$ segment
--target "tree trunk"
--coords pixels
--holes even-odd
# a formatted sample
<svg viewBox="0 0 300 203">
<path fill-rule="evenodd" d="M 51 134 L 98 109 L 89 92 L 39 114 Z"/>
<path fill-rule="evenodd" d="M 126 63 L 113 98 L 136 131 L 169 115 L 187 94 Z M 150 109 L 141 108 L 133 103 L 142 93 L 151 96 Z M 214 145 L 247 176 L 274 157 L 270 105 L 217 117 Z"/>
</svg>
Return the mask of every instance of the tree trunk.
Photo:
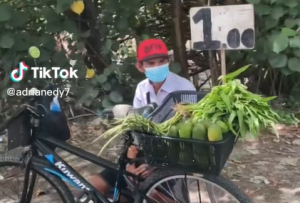
<svg viewBox="0 0 300 203">
<path fill-rule="evenodd" d="M 174 61 L 179 63 L 181 67 L 181 75 L 184 77 L 189 78 L 188 69 L 187 57 L 185 44 L 184 37 L 184 32 L 182 29 L 182 24 L 184 16 L 182 11 L 181 0 L 172 0 L 171 2 L 172 20 L 173 20 L 171 33 L 175 33 L 172 36 L 172 41 L 174 45 L 173 50 L 174 57 Z"/>
</svg>

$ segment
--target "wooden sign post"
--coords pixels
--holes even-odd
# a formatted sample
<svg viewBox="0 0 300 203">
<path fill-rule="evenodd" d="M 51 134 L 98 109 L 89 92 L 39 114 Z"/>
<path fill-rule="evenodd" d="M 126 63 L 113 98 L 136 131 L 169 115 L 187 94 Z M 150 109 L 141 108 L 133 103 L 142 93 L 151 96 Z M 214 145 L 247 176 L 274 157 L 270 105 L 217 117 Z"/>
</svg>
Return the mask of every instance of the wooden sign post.
<svg viewBox="0 0 300 203">
<path fill-rule="evenodd" d="M 225 50 L 234 50 L 253 49 L 255 45 L 254 16 L 254 12 L 253 5 L 249 4 L 244 5 L 217 6 L 209 7 L 194 7 L 190 9 L 191 38 L 193 49 L 198 50 L 221 50 L 221 67 L 222 75 L 226 75 L 226 59 Z"/>
</svg>

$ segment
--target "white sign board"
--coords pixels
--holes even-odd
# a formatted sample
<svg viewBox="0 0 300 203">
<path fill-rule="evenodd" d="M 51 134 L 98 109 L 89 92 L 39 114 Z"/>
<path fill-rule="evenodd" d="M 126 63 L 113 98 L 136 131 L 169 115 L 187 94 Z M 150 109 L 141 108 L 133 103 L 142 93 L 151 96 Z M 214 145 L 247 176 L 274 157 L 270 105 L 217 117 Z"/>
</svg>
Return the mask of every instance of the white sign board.
<svg viewBox="0 0 300 203">
<path fill-rule="evenodd" d="M 211 7 L 194 7 L 190 9 L 191 38 L 193 49 L 198 50 L 217 50 L 221 49 L 226 50 L 230 50 L 253 49 L 255 45 L 254 17 L 254 12 L 253 5 L 249 4 L 244 5 L 215 6 Z"/>
</svg>

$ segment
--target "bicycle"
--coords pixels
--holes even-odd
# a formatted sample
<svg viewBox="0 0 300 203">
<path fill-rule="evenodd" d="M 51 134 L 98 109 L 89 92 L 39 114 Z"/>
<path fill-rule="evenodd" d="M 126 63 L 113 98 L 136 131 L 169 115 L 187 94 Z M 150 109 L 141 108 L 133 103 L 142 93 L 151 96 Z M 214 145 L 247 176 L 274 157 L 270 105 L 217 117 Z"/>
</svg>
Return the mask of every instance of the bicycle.
<svg viewBox="0 0 300 203">
<path fill-rule="evenodd" d="M 7 152 L 0 154 L 0 167 L 7 166 L 19 167 L 25 170 L 24 184 L 20 202 L 25 203 L 31 202 L 33 195 L 33 190 L 37 175 L 41 176 L 55 188 L 63 203 L 76 203 L 74 197 L 65 182 L 69 183 L 73 186 L 82 190 L 87 198 L 84 202 L 94 201 L 93 202 L 109 203 L 111 202 L 108 198 L 101 194 L 86 180 L 60 157 L 54 152 L 55 148 L 59 148 L 104 168 L 109 169 L 116 169 L 119 171 L 113 194 L 112 202 L 119 203 L 121 194 L 134 203 L 146 203 L 159 202 L 151 197 L 152 191 L 157 191 L 162 194 L 173 198 L 175 203 L 188 203 L 189 197 L 183 193 L 183 200 L 177 197 L 173 197 L 169 193 L 174 189 L 156 186 L 161 183 L 164 184 L 174 180 L 180 183 L 179 178 L 181 178 L 181 189 L 187 188 L 187 178 L 197 180 L 198 191 L 200 191 L 199 181 L 206 181 L 205 184 L 211 184 L 226 191 L 239 202 L 244 203 L 250 203 L 252 202 L 241 190 L 228 180 L 218 175 L 223 167 L 232 149 L 224 155 L 222 161 L 215 161 L 214 166 L 210 167 L 212 173 L 201 173 L 193 168 L 186 168 L 174 165 L 163 157 L 162 163 L 152 155 L 156 152 L 150 147 L 151 143 L 155 145 L 158 143 L 165 144 L 168 140 L 152 136 L 152 140 L 146 135 L 142 133 L 130 132 L 123 136 L 123 144 L 117 164 L 112 163 L 100 157 L 66 143 L 66 137 L 62 136 L 64 139 L 58 139 L 53 135 L 39 132 L 40 123 L 45 116 L 36 110 L 36 106 L 28 105 L 24 105 L 16 115 L 12 117 L 4 123 L 0 125 L 0 132 L 15 123 L 14 129 L 16 130 L 14 135 L 8 135 L 8 140 L 9 146 Z M 146 162 L 160 167 L 144 180 L 137 176 L 126 171 L 126 164 L 131 163 L 135 163 L 139 159 L 131 160 L 127 158 L 127 149 L 133 144 L 137 144 L 135 139 L 138 139 L 139 144 L 143 149 L 148 151 L 142 159 Z M 158 109 L 153 103 L 138 109 L 131 109 L 132 112 L 141 114 L 145 113 L 152 115 L 152 120 L 164 120 L 172 115 L 171 111 L 166 111 L 165 105 L 161 105 Z M 132 191 L 131 196 L 126 195 L 119 186 L 119 180 L 123 176 L 129 187 Z M 192 100 L 197 101 L 200 99 L 195 99 L 195 92 L 186 91 L 180 93 L 180 101 L 187 102 L 187 95 L 192 95 Z M 34 97 L 31 102 L 41 106 L 45 105 L 42 101 L 50 99 Z M 167 97 L 164 103 L 172 104 L 171 99 L 176 93 Z M 111 110 L 107 110 L 105 114 L 107 116 L 113 114 Z M 213 194 L 214 188 L 211 187 L 208 195 Z M 53 89 L 53 85 L 49 85 L 46 90 Z M 32 172 L 31 181 L 29 183 L 30 170 Z M 202 202 L 200 193 L 198 202 Z M 161 150 L 155 153 L 161 154 Z M 158 113 L 164 111 L 163 115 Z"/>
</svg>

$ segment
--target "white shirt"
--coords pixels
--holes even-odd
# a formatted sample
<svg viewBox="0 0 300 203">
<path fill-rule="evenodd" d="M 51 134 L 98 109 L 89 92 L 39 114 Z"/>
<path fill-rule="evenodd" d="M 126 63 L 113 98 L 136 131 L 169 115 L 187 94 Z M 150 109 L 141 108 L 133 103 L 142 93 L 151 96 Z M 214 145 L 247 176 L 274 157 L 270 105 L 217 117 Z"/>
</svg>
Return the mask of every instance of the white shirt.
<svg viewBox="0 0 300 203">
<path fill-rule="evenodd" d="M 192 83 L 188 80 L 171 72 L 170 73 L 166 79 L 158 93 L 156 95 L 152 85 L 149 80 L 150 79 L 146 79 L 140 82 L 137 86 L 133 103 L 134 108 L 138 108 L 147 105 L 147 97 L 146 95 L 148 91 L 150 94 L 150 98 L 151 102 L 156 102 L 159 106 L 169 93 L 176 91 L 184 90 L 191 91 L 196 91 L 196 89 Z"/>
</svg>

